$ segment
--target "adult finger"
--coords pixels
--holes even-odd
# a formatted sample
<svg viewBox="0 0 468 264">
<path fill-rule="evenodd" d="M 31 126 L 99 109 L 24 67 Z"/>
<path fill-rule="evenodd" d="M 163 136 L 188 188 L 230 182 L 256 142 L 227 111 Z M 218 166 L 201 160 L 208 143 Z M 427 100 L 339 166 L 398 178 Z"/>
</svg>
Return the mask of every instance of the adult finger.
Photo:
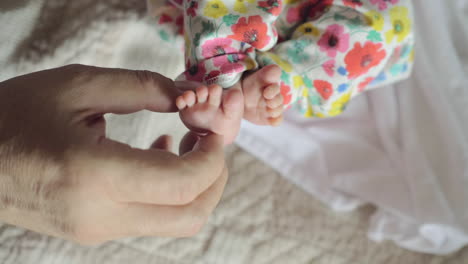
<svg viewBox="0 0 468 264">
<path fill-rule="evenodd" d="M 135 202 L 168 205 L 181 205 L 190 203 L 199 195 L 207 189 L 217 180 L 225 166 L 222 138 L 205 138 L 200 140 L 193 150 L 180 157 L 167 151 L 152 149 L 147 150 L 133 149 L 128 146 L 114 141 L 104 140 L 102 144 L 89 153 L 84 153 L 78 160 L 77 167 L 81 166 L 80 170 L 89 169 L 84 174 L 97 175 L 103 178 L 109 187 L 109 192 L 116 201 L 125 202 Z"/>
<path fill-rule="evenodd" d="M 92 111 L 98 113 L 111 113 L 122 114 L 136 112 L 144 109 L 157 112 L 176 112 L 175 99 L 179 93 L 179 91 L 172 80 L 154 72 L 122 69 L 103 68 L 80 65 L 71 65 L 64 68 L 72 77 L 72 84 L 75 89 L 70 95 L 73 99 L 80 98 L 77 104 L 78 110 Z"/>
<path fill-rule="evenodd" d="M 189 204 L 181 206 L 166 206 L 142 204 L 132 203 L 119 213 L 119 220 L 115 229 L 125 231 L 118 235 L 122 237 L 135 236 L 155 236 L 178 237 L 185 237 L 195 235 L 202 227 L 220 200 L 226 184 L 228 176 L 227 170 L 225 167 L 214 184 Z"/>
<path fill-rule="evenodd" d="M 179 146 L 179 155 L 182 155 L 192 150 L 199 139 L 199 136 L 193 132 L 191 131 L 190 131 L 186 133 L 182 139 Z"/>
<path fill-rule="evenodd" d="M 151 146 L 150 148 L 153 149 L 158 149 L 170 151 L 171 147 L 172 149 L 173 140 L 171 136 L 167 135 L 162 135 L 156 140 L 154 142 Z"/>
</svg>

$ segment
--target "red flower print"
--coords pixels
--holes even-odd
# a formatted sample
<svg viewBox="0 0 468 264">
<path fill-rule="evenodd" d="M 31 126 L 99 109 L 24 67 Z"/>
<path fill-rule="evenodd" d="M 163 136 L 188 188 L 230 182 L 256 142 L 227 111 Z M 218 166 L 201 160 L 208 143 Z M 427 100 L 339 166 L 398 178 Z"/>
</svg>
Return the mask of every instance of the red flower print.
<svg viewBox="0 0 468 264">
<path fill-rule="evenodd" d="M 338 52 L 346 52 L 349 47 L 349 38 L 350 38 L 349 34 L 345 33 L 345 29 L 342 25 L 334 24 L 327 27 L 326 31 L 318 42 L 319 47 L 320 45 L 320 50 L 326 52 L 328 56 L 334 58 Z"/>
<path fill-rule="evenodd" d="M 227 55 L 217 56 L 213 58 L 213 64 L 217 67 L 219 67 L 220 71 L 224 74 L 231 74 L 241 72 L 245 70 L 245 66 L 239 62 L 246 58 L 247 56 L 243 54 L 225 54 Z"/>
<path fill-rule="evenodd" d="M 262 18 L 258 15 L 254 16 L 247 17 L 243 17 L 239 19 L 237 24 L 234 24 L 231 28 L 234 34 L 227 37 L 240 41 L 247 43 L 251 45 L 257 49 L 261 49 L 266 46 L 270 42 L 270 38 L 267 34 L 268 27 L 264 22 L 263 24 Z"/>
<path fill-rule="evenodd" d="M 189 7 L 186 11 L 186 12 L 188 16 L 194 17 L 196 16 L 196 12 L 198 8 L 198 2 L 194 0 L 193 0 L 189 2 Z"/>
<path fill-rule="evenodd" d="M 323 70 L 326 72 L 329 77 L 333 77 L 335 70 L 335 60 L 330 60 L 326 62 L 322 65 Z"/>
<path fill-rule="evenodd" d="M 333 3 L 334 0 L 309 0 L 308 3 L 310 4 L 305 7 L 309 10 L 304 10 L 305 14 L 307 14 L 306 18 L 308 18 L 312 20 L 314 20 L 318 18 L 328 11 L 328 10 Z"/>
<path fill-rule="evenodd" d="M 344 5 L 353 8 L 361 7 L 363 5 L 362 0 L 343 0 Z"/>
<path fill-rule="evenodd" d="M 173 21 L 172 17 L 166 14 L 162 14 L 159 19 L 158 24 L 163 24 L 168 23 Z"/>
<path fill-rule="evenodd" d="M 374 80 L 374 77 L 369 77 L 367 78 L 362 82 L 358 84 L 358 92 L 361 92 L 365 90 L 369 84 L 370 83 Z"/>
<path fill-rule="evenodd" d="M 332 84 L 326 81 L 320 80 L 315 80 L 313 83 L 315 88 L 320 95 L 326 100 L 330 99 L 329 98 L 333 93 L 333 91 Z"/>
<path fill-rule="evenodd" d="M 190 63 L 188 63 L 188 67 L 184 74 L 187 80 L 193 81 L 202 82 L 205 77 L 206 73 L 206 69 L 204 64 L 202 63 L 197 64 L 190 66 Z"/>
<path fill-rule="evenodd" d="M 183 35 L 184 31 L 184 18 L 182 13 L 176 20 L 177 32 L 179 35 Z"/>
<path fill-rule="evenodd" d="M 222 72 L 218 71 L 214 70 L 215 71 L 212 71 L 206 75 L 204 79 L 207 84 L 209 85 L 216 82 L 217 78 L 221 73 Z"/>
<path fill-rule="evenodd" d="M 214 57 L 221 56 L 227 54 L 234 53 L 238 52 L 235 48 L 231 47 L 232 41 L 231 39 L 225 38 L 219 38 L 215 39 L 209 40 L 203 43 L 202 48 L 202 55 L 204 59 L 208 59 Z M 215 66 L 220 66 L 221 64 L 218 65 L 216 59 L 215 62 L 214 60 Z"/>
<path fill-rule="evenodd" d="M 258 2 L 258 8 L 259 8 L 275 16 L 277 16 L 281 13 L 282 5 L 281 0 L 265 0 L 267 1 L 262 1 Z"/>
<path fill-rule="evenodd" d="M 307 20 L 314 20 L 318 18 L 324 14 L 329 8 L 333 3 L 334 0 L 308 0 L 298 6 L 294 8 L 289 8 L 286 19 L 288 23 L 295 24 L 299 22 L 304 22 Z"/>
<path fill-rule="evenodd" d="M 226 63 L 228 64 L 224 64 L 220 69 L 223 74 L 232 74 L 239 73 L 245 70 L 245 68 L 243 64 L 237 63 Z"/>
<path fill-rule="evenodd" d="M 382 47 L 382 43 L 375 43 L 368 41 L 362 46 L 359 42 L 355 44 L 354 48 L 346 55 L 345 60 L 346 68 L 348 72 L 348 78 L 352 79 L 366 73 L 373 67 L 377 65 L 384 59 L 386 55 L 386 51 Z"/>
<path fill-rule="evenodd" d="M 238 73 L 244 71 L 245 68 L 243 64 L 238 63 L 239 61 L 243 61 L 247 56 L 244 54 L 228 54 L 227 56 L 226 54 L 227 62 L 227 63 L 221 66 L 221 71 L 224 73 L 232 74 L 233 73 Z"/>
<path fill-rule="evenodd" d="M 280 87 L 280 92 L 283 97 L 283 103 L 284 105 L 288 105 L 291 102 L 292 98 L 291 87 L 287 85 L 283 82 L 281 82 Z"/>
<path fill-rule="evenodd" d="M 299 8 L 300 6 L 297 7 L 289 8 L 286 18 L 287 22 L 291 24 L 295 24 L 301 21 L 302 20 L 300 14 L 300 10 Z"/>
<path fill-rule="evenodd" d="M 251 53 L 255 51 L 255 48 L 254 47 L 250 47 L 246 49 L 245 52 L 246 54 Z"/>
<path fill-rule="evenodd" d="M 401 46 L 399 46 L 395 48 L 392 53 L 389 57 L 387 64 L 387 65 L 391 65 L 397 63 L 401 56 L 401 50 L 402 50 Z"/>
</svg>

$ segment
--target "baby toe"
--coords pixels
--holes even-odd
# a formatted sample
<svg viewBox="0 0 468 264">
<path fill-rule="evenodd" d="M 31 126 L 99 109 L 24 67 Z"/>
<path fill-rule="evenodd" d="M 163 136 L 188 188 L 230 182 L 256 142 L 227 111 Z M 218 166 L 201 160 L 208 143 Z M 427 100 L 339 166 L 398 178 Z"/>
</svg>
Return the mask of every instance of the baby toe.
<svg viewBox="0 0 468 264">
<path fill-rule="evenodd" d="M 281 94 L 277 94 L 273 99 L 269 100 L 266 101 L 267 106 L 270 108 L 276 108 L 283 105 L 283 96 Z"/>
<path fill-rule="evenodd" d="M 183 96 L 180 96 L 176 98 L 176 105 L 179 110 L 183 110 L 187 105 L 185 100 Z"/>
<path fill-rule="evenodd" d="M 283 113 L 284 111 L 284 107 L 282 106 L 278 106 L 280 107 L 272 108 L 268 108 L 267 110 L 269 117 L 273 118 L 280 117 Z"/>
<path fill-rule="evenodd" d="M 268 100 L 270 100 L 272 99 L 279 94 L 280 94 L 280 86 L 277 84 L 271 84 L 264 89 L 263 93 L 263 97 Z"/>
<path fill-rule="evenodd" d="M 262 68 L 263 72 L 262 73 L 264 81 L 268 83 L 278 83 L 281 77 L 281 72 L 282 74 L 281 68 L 277 65 L 271 64 L 273 65 L 264 66 L 266 67 Z"/>
<path fill-rule="evenodd" d="M 274 118 L 269 118 L 268 121 L 271 126 L 278 126 L 282 123 L 283 119 L 283 118 L 282 114 L 281 116 Z"/>
<path fill-rule="evenodd" d="M 218 106 L 221 104 L 222 92 L 222 88 L 218 85 L 212 85 L 208 87 L 208 91 L 209 95 L 208 96 L 208 100 L 209 104 L 216 106 Z"/>
<path fill-rule="evenodd" d="M 185 102 L 188 107 L 192 107 L 195 104 L 196 100 L 196 96 L 194 92 L 192 91 L 186 91 L 182 96 L 185 101 Z"/>
<path fill-rule="evenodd" d="M 205 103 L 207 101 L 208 97 L 208 88 L 204 86 L 200 87 L 199 86 L 196 90 L 197 100 L 198 103 Z"/>
</svg>

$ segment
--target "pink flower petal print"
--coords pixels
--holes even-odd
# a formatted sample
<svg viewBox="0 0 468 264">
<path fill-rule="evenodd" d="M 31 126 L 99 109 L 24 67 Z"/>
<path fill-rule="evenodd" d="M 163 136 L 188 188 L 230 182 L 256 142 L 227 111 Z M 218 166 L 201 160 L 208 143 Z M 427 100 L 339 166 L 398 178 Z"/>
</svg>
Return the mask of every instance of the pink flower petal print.
<svg viewBox="0 0 468 264">
<path fill-rule="evenodd" d="M 399 0 L 370 0 L 370 2 L 374 5 L 378 6 L 379 10 L 382 11 L 388 8 L 388 4 L 395 4 L 399 2 Z"/>
<path fill-rule="evenodd" d="M 329 77 L 333 77 L 335 70 L 335 60 L 330 60 L 326 62 L 322 65 L 322 67 Z"/>
<path fill-rule="evenodd" d="M 206 41 L 202 46 L 202 55 L 204 59 L 208 59 L 213 57 L 220 56 L 227 54 L 233 53 L 237 52 L 235 48 L 231 47 L 232 41 L 231 39 L 225 38 L 216 38 L 218 39 L 214 39 Z"/>
<path fill-rule="evenodd" d="M 318 43 L 321 51 L 326 52 L 328 56 L 334 58 L 338 52 L 346 52 L 349 47 L 349 41 L 350 35 L 345 32 L 344 26 L 336 24 L 328 26 L 325 32 L 322 36 Z"/>
</svg>

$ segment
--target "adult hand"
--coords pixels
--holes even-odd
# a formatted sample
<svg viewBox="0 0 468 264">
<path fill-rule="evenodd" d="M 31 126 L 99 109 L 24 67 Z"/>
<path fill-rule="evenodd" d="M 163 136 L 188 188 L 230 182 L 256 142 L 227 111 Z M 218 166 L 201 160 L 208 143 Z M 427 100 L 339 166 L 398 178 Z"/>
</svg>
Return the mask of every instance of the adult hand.
<svg viewBox="0 0 468 264">
<path fill-rule="evenodd" d="M 156 73 L 91 67 L 79 65 L 71 65 L 64 67 L 25 75 L 0 83 L 0 220 L 12 224 L 43 233 L 76 241 L 85 244 L 94 244 L 129 236 L 190 236 L 198 232 L 220 199 L 227 177 L 223 151 L 223 140 L 221 136 L 211 135 L 198 140 L 189 133 L 182 142 L 180 157 L 168 151 L 167 137 L 160 138 L 149 150 L 133 149 L 127 145 L 105 138 L 105 113 L 125 114 L 145 109 L 158 112 L 176 111 L 174 100 L 178 93 L 172 81 Z"/>
</svg>

